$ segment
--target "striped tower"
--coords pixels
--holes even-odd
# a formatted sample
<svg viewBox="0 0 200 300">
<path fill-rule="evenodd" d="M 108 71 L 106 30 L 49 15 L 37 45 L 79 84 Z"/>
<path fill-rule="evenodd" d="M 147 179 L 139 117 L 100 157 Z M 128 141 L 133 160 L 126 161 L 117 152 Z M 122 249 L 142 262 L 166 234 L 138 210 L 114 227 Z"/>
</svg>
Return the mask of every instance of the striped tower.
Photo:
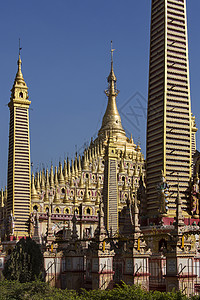
<svg viewBox="0 0 200 300">
<path fill-rule="evenodd" d="M 149 81 L 148 104 L 147 133 L 147 208 L 149 217 L 158 217 L 161 211 L 161 199 L 158 195 L 158 186 L 161 181 L 162 176 L 169 186 L 168 203 L 168 209 L 163 213 L 168 217 L 174 217 L 176 210 L 177 185 L 179 181 L 184 217 L 187 217 L 190 212 L 189 183 L 190 183 L 192 167 L 192 125 L 190 95 L 187 28 L 186 11 L 186 0 L 152 0 L 151 25 L 150 50 Z"/>
<path fill-rule="evenodd" d="M 28 235 L 28 229 L 27 222 L 29 218 L 30 210 L 30 156 L 29 121 L 29 106 L 31 102 L 28 99 L 28 88 L 24 80 L 21 70 L 21 59 L 19 54 L 18 68 L 14 83 L 12 88 L 10 101 L 8 105 L 10 109 L 10 118 L 9 141 L 8 168 L 8 188 L 7 211 L 7 218 L 8 224 L 7 233 L 10 235 L 14 235 L 20 237 Z"/>
</svg>

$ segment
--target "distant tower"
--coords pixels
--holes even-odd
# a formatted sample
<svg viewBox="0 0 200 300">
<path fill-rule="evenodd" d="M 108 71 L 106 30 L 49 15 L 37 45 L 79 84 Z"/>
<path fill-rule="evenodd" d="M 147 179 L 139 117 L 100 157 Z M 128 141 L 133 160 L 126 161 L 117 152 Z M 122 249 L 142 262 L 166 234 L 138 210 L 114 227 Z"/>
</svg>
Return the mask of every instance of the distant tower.
<svg viewBox="0 0 200 300">
<path fill-rule="evenodd" d="M 7 232 L 11 235 L 16 235 L 19 237 L 27 235 L 28 231 L 27 223 L 30 212 L 30 202 L 31 198 L 30 193 L 30 156 L 29 121 L 29 106 L 31 102 L 28 99 L 28 88 L 23 78 L 21 70 L 21 59 L 19 54 L 18 64 L 18 68 L 14 83 L 12 88 L 10 101 L 8 105 L 10 109 L 10 118 L 9 141 L 8 168 L 8 188 L 7 211 L 7 217 L 8 225 Z"/>
<path fill-rule="evenodd" d="M 148 215 L 152 217 L 158 215 L 160 205 L 157 190 L 162 170 L 169 187 L 169 192 L 167 217 L 174 217 L 176 213 L 177 181 L 180 181 L 180 193 L 182 200 L 182 208 L 184 211 L 184 216 L 188 216 L 190 206 L 189 199 L 189 185 L 192 169 L 192 126 L 190 96 L 189 70 L 188 55 L 187 23 L 186 16 L 186 0 L 152 0 L 151 25 L 150 52 L 149 81 L 148 106 L 147 131 L 147 205 Z"/>
</svg>

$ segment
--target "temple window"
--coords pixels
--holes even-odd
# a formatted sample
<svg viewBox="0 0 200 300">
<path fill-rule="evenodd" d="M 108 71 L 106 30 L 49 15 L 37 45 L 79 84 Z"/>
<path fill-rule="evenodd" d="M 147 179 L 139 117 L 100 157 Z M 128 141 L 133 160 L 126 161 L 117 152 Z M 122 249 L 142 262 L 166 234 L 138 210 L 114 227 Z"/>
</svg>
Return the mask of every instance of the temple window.
<svg viewBox="0 0 200 300">
<path fill-rule="evenodd" d="M 90 215 L 91 213 L 91 212 L 90 208 L 87 208 L 86 213 Z"/>
</svg>

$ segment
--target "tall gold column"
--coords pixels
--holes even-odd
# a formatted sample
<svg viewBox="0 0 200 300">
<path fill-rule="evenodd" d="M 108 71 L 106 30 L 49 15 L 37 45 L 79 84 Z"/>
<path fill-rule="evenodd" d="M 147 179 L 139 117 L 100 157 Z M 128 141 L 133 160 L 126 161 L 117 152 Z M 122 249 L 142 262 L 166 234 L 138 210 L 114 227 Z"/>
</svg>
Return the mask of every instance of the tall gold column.
<svg viewBox="0 0 200 300">
<path fill-rule="evenodd" d="M 187 27 L 186 12 L 186 0 L 152 0 L 151 25 L 150 50 L 149 81 L 148 104 L 147 131 L 147 208 L 149 216 L 154 217 L 159 215 L 160 202 L 157 189 L 162 171 L 165 178 L 169 186 L 169 192 L 167 216 L 174 217 L 176 208 L 175 201 L 177 194 L 177 184 L 180 183 L 180 193 L 183 201 L 182 208 L 186 217 L 190 211 L 189 184 L 191 176 L 192 152 L 192 139 L 190 93 L 188 51 Z"/>
<path fill-rule="evenodd" d="M 18 64 L 18 68 L 14 83 L 12 88 L 10 101 L 8 105 L 10 110 L 9 146 L 8 161 L 8 188 L 7 211 L 7 221 L 8 227 L 6 232 L 10 235 L 16 235 L 19 237 L 28 235 L 28 228 L 27 223 L 30 213 L 30 203 L 31 199 L 30 186 L 30 149 L 29 126 L 29 106 L 31 102 L 28 99 L 28 88 L 24 80 L 21 70 L 21 59 L 19 54 Z"/>
</svg>

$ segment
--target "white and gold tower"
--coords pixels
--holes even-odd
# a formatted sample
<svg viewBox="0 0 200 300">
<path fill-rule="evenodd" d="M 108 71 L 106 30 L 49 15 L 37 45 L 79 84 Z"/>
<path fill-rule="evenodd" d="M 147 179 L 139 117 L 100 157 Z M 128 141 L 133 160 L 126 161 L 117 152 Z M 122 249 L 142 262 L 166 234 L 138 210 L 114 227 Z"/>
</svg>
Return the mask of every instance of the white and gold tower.
<svg viewBox="0 0 200 300">
<path fill-rule="evenodd" d="M 107 79 L 108 83 L 108 88 L 105 92 L 108 98 L 108 102 L 106 111 L 104 115 L 101 128 L 98 135 L 100 139 L 103 135 L 108 135 L 108 142 L 105 151 L 105 157 L 104 180 L 104 188 L 103 196 L 104 194 L 105 216 L 105 221 L 107 230 L 112 234 L 116 233 L 118 230 L 118 204 L 119 200 L 118 193 L 117 170 L 118 163 L 117 160 L 116 143 L 113 139 L 113 133 L 118 138 L 123 141 L 127 141 L 126 135 L 121 123 L 121 118 L 118 111 L 116 103 L 116 97 L 119 92 L 116 88 L 116 77 L 114 73 L 113 66 L 113 54 L 112 43 L 111 45 L 111 70 L 109 75 Z"/>
<path fill-rule="evenodd" d="M 30 214 L 31 188 L 30 184 L 31 180 L 30 175 L 30 149 L 29 126 L 29 106 L 31 102 L 28 99 L 28 88 L 24 80 L 21 69 L 21 59 L 19 53 L 18 68 L 14 83 L 12 88 L 10 101 L 8 105 L 10 109 L 10 118 L 9 141 L 8 168 L 8 187 L 7 210 L 7 232 L 9 235 L 26 236 L 28 233 L 28 221 Z"/>
</svg>

